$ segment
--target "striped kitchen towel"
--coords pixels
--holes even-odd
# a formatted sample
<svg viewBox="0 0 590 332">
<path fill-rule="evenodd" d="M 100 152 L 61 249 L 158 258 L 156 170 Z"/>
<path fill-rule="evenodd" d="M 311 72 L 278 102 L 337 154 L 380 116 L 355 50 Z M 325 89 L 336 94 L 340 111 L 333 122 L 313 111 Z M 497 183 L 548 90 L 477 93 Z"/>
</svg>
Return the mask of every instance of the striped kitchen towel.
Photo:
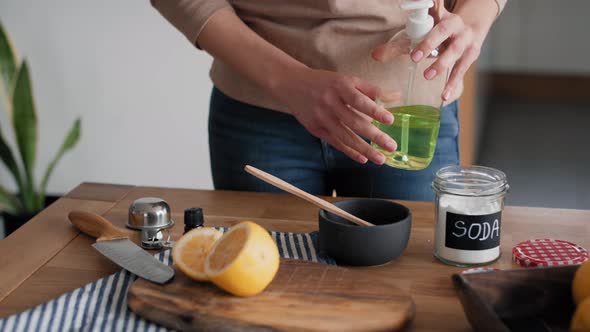
<svg viewBox="0 0 590 332">
<path fill-rule="evenodd" d="M 127 290 L 137 277 L 124 269 L 110 276 L 100 279 L 50 301 L 25 311 L 0 320 L 0 331 L 126 331 L 169 331 L 168 329 L 141 318 L 127 308 Z M 304 260 L 329 264 L 336 264 L 330 258 L 320 255 L 317 244 L 317 232 L 306 234 L 271 232 L 273 238 L 277 244 L 281 257 Z M 171 251 L 167 250 L 155 255 L 159 260 L 172 266 Z"/>
</svg>

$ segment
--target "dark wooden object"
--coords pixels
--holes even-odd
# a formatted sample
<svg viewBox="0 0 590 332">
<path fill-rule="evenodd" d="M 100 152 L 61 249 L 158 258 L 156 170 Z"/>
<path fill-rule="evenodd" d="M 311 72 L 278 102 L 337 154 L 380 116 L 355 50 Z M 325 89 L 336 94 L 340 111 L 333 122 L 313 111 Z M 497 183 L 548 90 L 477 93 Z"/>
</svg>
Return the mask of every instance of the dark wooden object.
<svg viewBox="0 0 590 332">
<path fill-rule="evenodd" d="M 539 332 L 548 331 L 568 331 L 570 322 L 575 308 L 571 291 L 571 283 L 578 266 L 566 267 L 531 268 L 488 272 L 462 275 L 458 274 L 453 275 L 453 281 L 468 319 L 475 331 L 535 331 Z"/>
<path fill-rule="evenodd" d="M 357 331 L 397 331 L 413 318 L 415 310 L 413 300 L 395 285 L 395 280 L 359 269 L 350 269 L 295 260 L 283 260 L 277 276 L 265 291 L 253 297 L 241 298 L 230 295 L 210 283 L 193 281 L 179 271 L 172 282 L 164 285 L 159 285 L 140 279 L 131 286 L 128 295 L 128 305 L 135 312 L 141 316 L 171 328 L 186 331 Z"/>
</svg>

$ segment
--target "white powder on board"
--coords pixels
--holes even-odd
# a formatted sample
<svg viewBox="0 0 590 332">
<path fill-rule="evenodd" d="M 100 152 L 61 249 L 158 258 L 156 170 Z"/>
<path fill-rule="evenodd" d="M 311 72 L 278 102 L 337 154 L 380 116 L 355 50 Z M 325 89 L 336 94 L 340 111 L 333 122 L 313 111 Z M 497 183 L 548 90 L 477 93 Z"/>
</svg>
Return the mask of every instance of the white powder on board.
<svg viewBox="0 0 590 332">
<path fill-rule="evenodd" d="M 502 210 L 501 202 L 502 198 L 494 197 L 469 197 L 444 194 L 439 198 L 438 211 L 438 220 L 436 221 L 435 238 L 435 252 L 437 256 L 452 262 L 470 264 L 486 263 L 494 260 L 500 256 L 500 246 L 494 248 L 483 250 L 464 250 L 445 247 L 446 229 L 446 216 L 448 212 L 464 215 L 486 215 L 496 213 Z"/>
</svg>

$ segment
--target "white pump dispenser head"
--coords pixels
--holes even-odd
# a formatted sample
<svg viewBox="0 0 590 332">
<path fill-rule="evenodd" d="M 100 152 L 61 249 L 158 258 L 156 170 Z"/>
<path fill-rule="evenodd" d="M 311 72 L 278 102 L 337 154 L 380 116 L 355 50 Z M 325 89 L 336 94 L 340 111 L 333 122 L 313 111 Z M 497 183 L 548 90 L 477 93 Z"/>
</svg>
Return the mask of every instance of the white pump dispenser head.
<svg viewBox="0 0 590 332">
<path fill-rule="evenodd" d="M 434 25 L 434 18 L 428 14 L 428 9 L 434 6 L 434 5 L 432 0 L 403 0 L 400 6 L 402 10 L 410 12 L 409 13 L 406 24 L 406 32 L 413 44 L 417 44 L 420 41 L 430 32 Z"/>
</svg>

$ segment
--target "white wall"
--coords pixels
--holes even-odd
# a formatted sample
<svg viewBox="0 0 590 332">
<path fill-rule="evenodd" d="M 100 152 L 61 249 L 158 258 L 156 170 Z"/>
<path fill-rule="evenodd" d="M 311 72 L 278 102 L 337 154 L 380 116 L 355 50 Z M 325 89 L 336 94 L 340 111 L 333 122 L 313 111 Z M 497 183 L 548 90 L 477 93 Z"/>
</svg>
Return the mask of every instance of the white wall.
<svg viewBox="0 0 590 332">
<path fill-rule="evenodd" d="M 207 123 L 208 104 L 211 87 L 208 71 L 211 60 L 208 55 L 195 49 L 152 8 L 147 0 L 140 1 L 2 0 L 0 4 L 0 20 L 11 35 L 17 48 L 28 60 L 31 68 L 40 126 L 37 167 L 38 181 L 71 124 L 78 115 L 82 118 L 83 132 L 79 145 L 60 162 L 49 185 L 49 192 L 64 193 L 83 181 L 88 181 L 195 188 L 212 188 L 208 154 Z M 0 120 L 5 136 L 9 133 L 9 124 L 3 109 Z M 0 184 L 12 183 L 3 167 L 0 171 Z"/>
</svg>

